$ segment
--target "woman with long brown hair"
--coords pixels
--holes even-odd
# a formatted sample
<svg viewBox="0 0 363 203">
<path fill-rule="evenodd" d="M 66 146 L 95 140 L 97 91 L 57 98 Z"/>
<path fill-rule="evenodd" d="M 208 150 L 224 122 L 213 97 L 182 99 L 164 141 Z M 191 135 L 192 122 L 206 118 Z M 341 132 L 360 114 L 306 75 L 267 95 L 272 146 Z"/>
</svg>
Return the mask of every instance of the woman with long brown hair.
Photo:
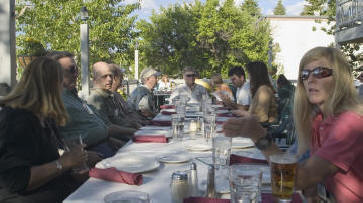
<svg viewBox="0 0 363 203">
<path fill-rule="evenodd" d="M 62 89 L 63 73 L 59 63 L 47 57 L 39 57 L 31 62 L 25 69 L 22 77 L 19 82 L 11 92 L 7 96 L 0 100 L 0 198 L 0 202 L 60 202 L 78 186 L 75 180 L 70 175 L 69 171 L 85 162 L 87 158 L 86 152 L 82 150 L 83 146 L 79 145 L 73 147 L 67 152 L 60 156 L 58 150 L 62 145 L 56 125 L 64 125 L 67 120 L 67 114 L 63 105 L 60 95 Z"/>
<path fill-rule="evenodd" d="M 275 93 L 269 79 L 266 65 L 262 62 L 259 61 L 255 62 L 251 62 L 246 65 L 246 67 L 250 80 L 250 88 L 252 100 L 248 113 L 256 117 L 259 122 L 264 123 L 272 123 L 276 121 L 278 116 L 277 113 L 277 105 L 276 100 L 274 94 Z M 240 115 L 246 115 L 247 112 L 245 112 L 242 110 L 238 110 L 233 112 Z"/>
</svg>

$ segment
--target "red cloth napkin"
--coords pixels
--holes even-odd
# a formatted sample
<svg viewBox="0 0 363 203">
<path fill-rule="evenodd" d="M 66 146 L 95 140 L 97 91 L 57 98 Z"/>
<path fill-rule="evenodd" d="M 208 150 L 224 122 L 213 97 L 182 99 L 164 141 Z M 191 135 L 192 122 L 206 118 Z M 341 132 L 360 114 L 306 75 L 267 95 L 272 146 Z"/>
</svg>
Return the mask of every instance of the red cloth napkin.
<svg viewBox="0 0 363 203">
<path fill-rule="evenodd" d="M 155 121 L 157 120 L 152 120 L 151 123 L 152 125 L 161 126 L 171 126 L 172 122 L 171 124 L 171 121 L 161 121 L 159 120 Z"/>
<path fill-rule="evenodd" d="M 186 203 L 230 203 L 230 199 L 222 199 L 214 198 L 198 197 L 188 197 L 190 198 L 185 198 L 183 202 Z"/>
<path fill-rule="evenodd" d="M 270 193 L 262 193 L 261 195 L 262 199 L 262 203 L 273 203 L 278 202 L 276 198 Z M 294 193 L 292 199 L 292 203 L 301 203 L 303 202 L 301 197 L 298 193 Z"/>
<path fill-rule="evenodd" d="M 162 114 L 165 115 L 169 115 L 176 114 L 176 112 L 165 111 L 161 111 Z"/>
<path fill-rule="evenodd" d="M 230 165 L 232 165 L 238 163 L 254 163 L 267 164 L 269 163 L 265 160 L 256 159 L 240 156 L 233 154 L 231 154 L 230 159 Z"/>
<path fill-rule="evenodd" d="M 157 143 L 167 143 L 168 139 L 164 136 L 166 135 L 156 135 L 158 136 L 152 135 L 135 135 L 133 138 L 133 142 L 138 143 L 144 143 L 148 142 Z"/>
<path fill-rule="evenodd" d="M 175 109 L 175 106 L 173 105 L 162 105 L 161 104 L 160 109 Z"/>
<path fill-rule="evenodd" d="M 127 173 L 129 172 L 120 171 L 113 167 L 111 168 L 102 169 L 98 168 L 92 168 L 89 172 L 89 176 L 92 177 L 109 181 L 111 181 L 129 184 L 130 185 L 141 185 L 143 181 L 143 178 L 141 174 Z"/>
</svg>

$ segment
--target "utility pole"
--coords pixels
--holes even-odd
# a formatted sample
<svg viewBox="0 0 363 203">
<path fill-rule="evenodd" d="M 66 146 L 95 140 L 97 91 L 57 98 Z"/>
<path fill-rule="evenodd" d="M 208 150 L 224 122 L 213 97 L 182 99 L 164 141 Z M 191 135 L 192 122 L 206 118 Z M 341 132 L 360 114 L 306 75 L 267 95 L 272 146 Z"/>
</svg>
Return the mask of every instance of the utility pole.
<svg viewBox="0 0 363 203">
<path fill-rule="evenodd" d="M 81 96 L 84 100 L 85 99 L 89 96 L 90 92 L 89 77 L 89 29 L 87 21 L 89 17 L 87 8 L 84 5 L 81 9 L 81 19 L 83 22 L 80 26 L 81 49 L 81 85 L 82 83 Z"/>
<path fill-rule="evenodd" d="M 0 13 L 0 65 L 1 63 L 0 70 L 1 74 L 0 75 L 0 85 L 3 86 L 14 87 L 16 83 L 16 52 L 15 39 L 16 41 L 15 32 L 15 0 L 1 0 L 0 3 L 1 12 Z"/>
<path fill-rule="evenodd" d="M 134 77 L 137 81 L 138 79 L 138 59 L 139 53 L 138 46 L 138 42 L 136 42 L 135 47 L 135 60 L 134 58 L 135 62 L 135 66 Z"/>
</svg>

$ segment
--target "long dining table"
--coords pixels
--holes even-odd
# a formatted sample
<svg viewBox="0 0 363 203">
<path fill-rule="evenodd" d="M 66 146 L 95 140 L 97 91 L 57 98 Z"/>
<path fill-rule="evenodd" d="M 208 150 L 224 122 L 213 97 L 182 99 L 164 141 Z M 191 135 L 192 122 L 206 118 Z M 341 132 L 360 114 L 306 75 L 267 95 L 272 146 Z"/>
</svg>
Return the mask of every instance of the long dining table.
<svg viewBox="0 0 363 203">
<path fill-rule="evenodd" d="M 139 160 L 148 160 L 145 169 L 142 173 L 143 177 L 143 182 L 140 186 L 134 185 L 130 185 L 122 183 L 107 181 L 90 177 L 85 183 L 63 201 L 65 203 L 98 202 L 104 202 L 104 197 L 109 194 L 114 192 L 128 190 L 134 190 L 148 193 L 152 203 L 167 203 L 172 202 L 170 185 L 172 173 L 178 171 L 185 171 L 189 169 L 191 161 L 197 164 L 197 169 L 198 185 L 201 197 L 206 189 L 207 169 L 211 161 L 212 153 L 212 141 L 206 142 L 201 135 L 192 139 L 186 138 L 181 141 L 172 140 L 166 143 L 135 143 L 131 141 L 119 150 L 115 156 L 104 160 L 97 164 L 96 167 L 100 166 L 105 167 L 125 158 Z M 236 145 L 232 144 L 232 154 L 251 155 L 250 157 L 260 159 L 264 159 L 262 153 L 260 152 L 251 145 L 241 145 Z M 149 134 L 151 128 L 165 132 L 167 137 L 171 137 L 171 126 L 147 126 L 140 129 L 136 134 L 142 135 L 144 133 Z M 182 156 L 186 159 L 180 163 L 166 163 L 160 160 L 166 156 Z M 160 121 L 171 120 L 171 115 L 166 115 L 161 113 L 153 120 Z M 211 146 L 201 150 L 194 150 L 189 146 L 197 145 L 203 143 Z M 229 119 L 226 117 L 217 117 L 217 133 L 221 128 L 221 123 Z M 228 198 L 228 194 L 218 194 L 224 198 Z M 189 137 L 188 132 L 183 135 Z M 269 179 L 269 174 L 267 174 L 266 178 Z"/>
</svg>

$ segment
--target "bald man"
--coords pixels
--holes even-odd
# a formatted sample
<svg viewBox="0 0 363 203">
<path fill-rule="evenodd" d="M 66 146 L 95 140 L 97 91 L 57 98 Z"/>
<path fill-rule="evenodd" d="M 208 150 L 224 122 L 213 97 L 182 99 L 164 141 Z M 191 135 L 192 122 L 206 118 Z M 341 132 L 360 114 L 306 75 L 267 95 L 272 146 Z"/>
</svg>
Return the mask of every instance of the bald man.
<svg viewBox="0 0 363 203">
<path fill-rule="evenodd" d="M 111 90 L 114 77 L 113 73 L 109 64 L 101 61 L 97 62 L 93 65 L 93 74 L 94 78 L 93 83 L 93 87 L 87 100 L 88 103 L 98 110 L 101 114 L 103 119 L 111 122 L 109 129 L 110 136 L 123 141 L 127 141 L 132 138 L 134 133 L 138 128 L 138 126 L 124 118 L 121 111 L 118 109 L 117 104 L 114 97 L 114 94 Z"/>
</svg>

